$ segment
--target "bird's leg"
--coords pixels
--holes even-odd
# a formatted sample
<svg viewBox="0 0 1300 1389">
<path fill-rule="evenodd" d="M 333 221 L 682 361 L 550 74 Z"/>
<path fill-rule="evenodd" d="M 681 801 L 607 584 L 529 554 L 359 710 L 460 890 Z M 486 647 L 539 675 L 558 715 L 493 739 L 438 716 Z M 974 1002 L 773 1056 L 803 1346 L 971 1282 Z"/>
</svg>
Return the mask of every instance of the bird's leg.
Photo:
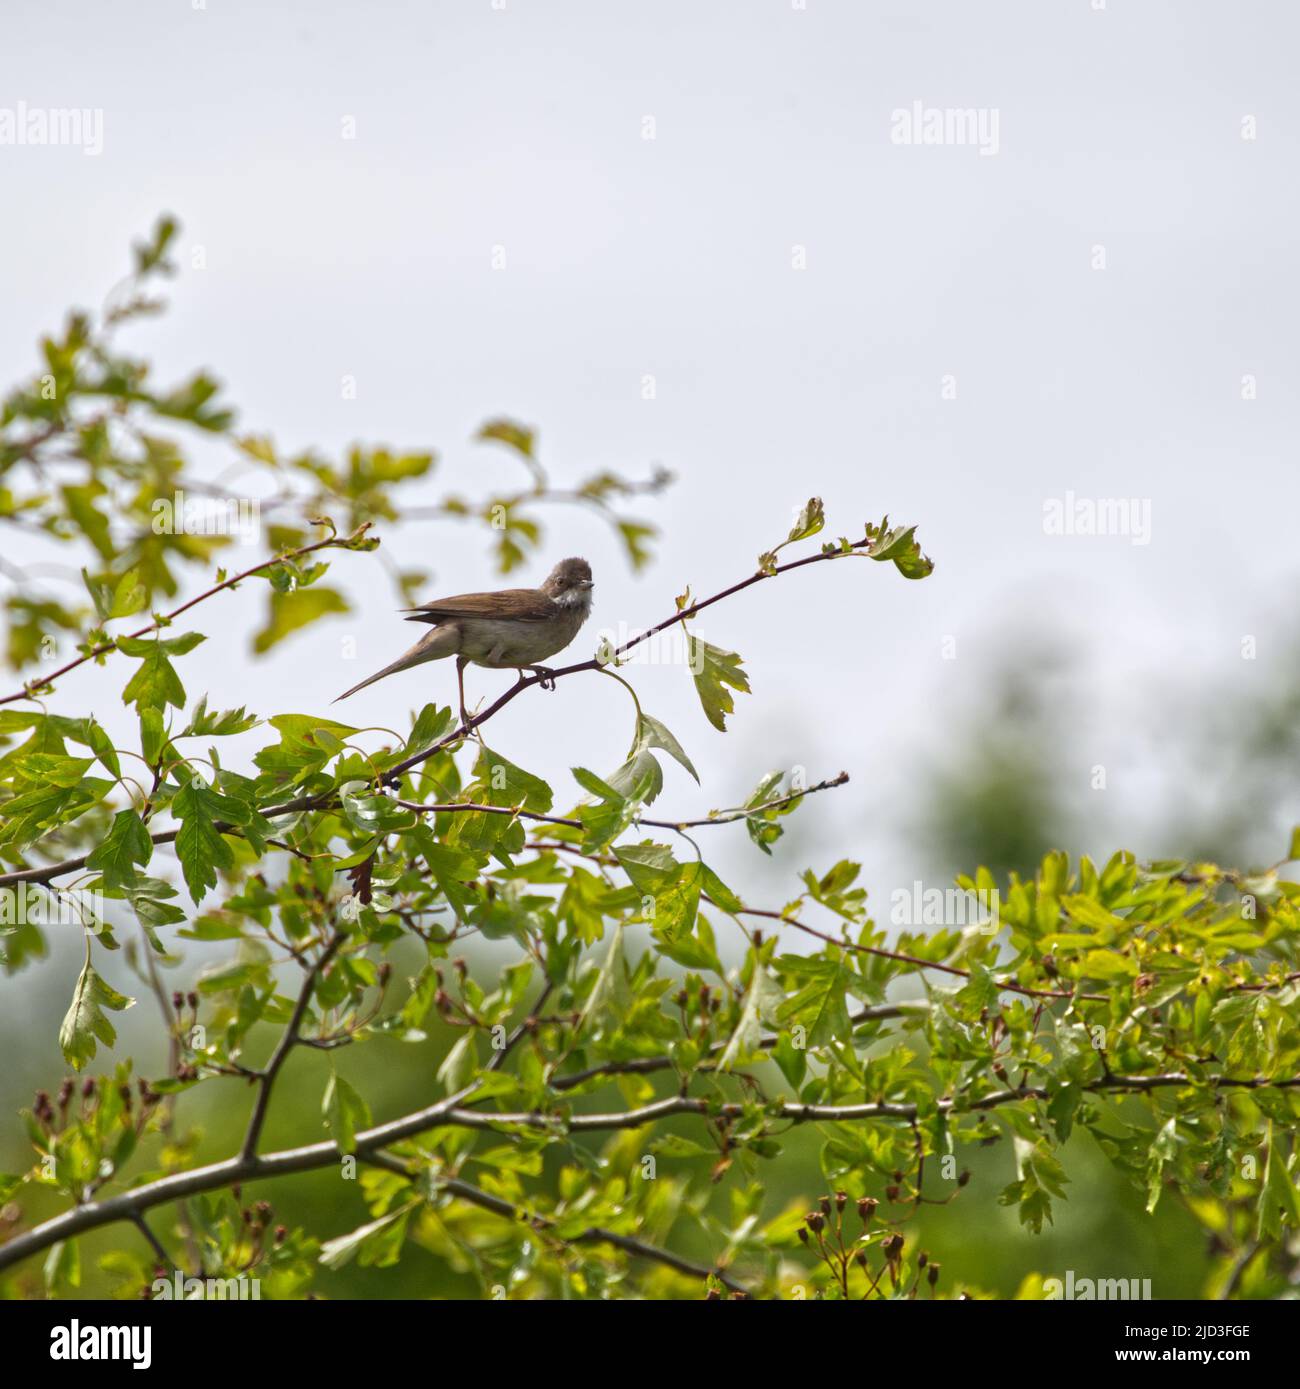
<svg viewBox="0 0 1300 1389">
<path fill-rule="evenodd" d="M 526 668 L 539 677 L 541 686 L 544 690 L 553 691 L 555 686 L 554 672 L 549 668 L 543 666 L 535 665 Z"/>
<path fill-rule="evenodd" d="M 456 661 L 459 695 L 459 712 L 462 727 L 470 724 L 470 716 L 466 708 L 463 676 L 466 660 L 463 656 L 458 656 Z M 476 727 L 470 729 L 472 735 L 482 743 L 482 736 Z"/>
</svg>

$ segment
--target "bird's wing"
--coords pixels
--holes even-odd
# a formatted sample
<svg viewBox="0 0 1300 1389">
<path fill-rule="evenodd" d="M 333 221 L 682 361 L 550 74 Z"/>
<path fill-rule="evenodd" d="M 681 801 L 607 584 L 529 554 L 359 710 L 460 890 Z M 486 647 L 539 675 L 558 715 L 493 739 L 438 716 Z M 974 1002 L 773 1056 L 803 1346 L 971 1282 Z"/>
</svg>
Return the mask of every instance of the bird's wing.
<svg viewBox="0 0 1300 1389">
<path fill-rule="evenodd" d="M 494 592 L 464 594 L 433 601 L 405 611 L 411 614 L 410 620 L 436 623 L 459 619 L 505 619 L 521 621 L 543 621 L 555 616 L 555 605 L 551 599 L 537 589 L 508 589 Z"/>
</svg>

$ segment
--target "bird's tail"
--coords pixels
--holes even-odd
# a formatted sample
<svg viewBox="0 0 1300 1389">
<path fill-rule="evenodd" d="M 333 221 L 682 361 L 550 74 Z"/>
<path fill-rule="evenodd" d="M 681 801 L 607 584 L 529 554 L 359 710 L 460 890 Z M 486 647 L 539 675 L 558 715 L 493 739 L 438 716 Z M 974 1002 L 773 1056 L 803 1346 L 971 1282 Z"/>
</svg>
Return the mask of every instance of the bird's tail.
<svg viewBox="0 0 1300 1389">
<path fill-rule="evenodd" d="M 453 625 L 440 626 L 428 633 L 394 662 L 350 688 L 332 702 L 337 702 L 388 676 L 429 661 L 445 658 L 456 653 L 460 642 L 460 631 Z"/>
</svg>

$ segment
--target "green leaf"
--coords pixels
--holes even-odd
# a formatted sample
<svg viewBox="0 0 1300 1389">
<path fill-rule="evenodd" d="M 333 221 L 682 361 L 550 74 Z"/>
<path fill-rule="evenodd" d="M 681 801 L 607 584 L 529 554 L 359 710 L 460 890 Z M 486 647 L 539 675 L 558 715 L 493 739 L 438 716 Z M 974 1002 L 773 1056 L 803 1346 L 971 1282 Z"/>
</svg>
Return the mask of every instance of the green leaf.
<svg viewBox="0 0 1300 1389">
<path fill-rule="evenodd" d="M 332 1270 L 338 1270 L 355 1257 L 362 1266 L 375 1267 L 390 1267 L 398 1262 L 405 1236 L 410 1210 L 409 1206 L 358 1228 L 350 1233 L 322 1243 L 318 1261 Z"/>
<path fill-rule="evenodd" d="M 102 779 L 85 778 L 76 786 L 41 785 L 35 789 L 13 797 L 3 804 L 3 814 L 0 818 L 0 841 L 21 848 L 33 842 L 54 827 L 70 823 L 107 795 L 113 789 L 113 783 Z"/>
<path fill-rule="evenodd" d="M 752 842 L 766 854 L 771 855 L 771 845 L 781 838 L 784 831 L 778 820 L 794 811 L 801 802 L 801 796 L 788 800 L 782 804 L 773 806 L 767 803 L 779 799 L 783 774 L 780 770 L 767 773 L 760 781 L 743 808 L 750 812 L 745 819 L 746 830 Z"/>
<path fill-rule="evenodd" d="M 616 522 L 616 527 L 623 540 L 629 561 L 634 570 L 639 570 L 647 564 L 652 556 L 652 551 L 645 542 L 658 534 L 657 527 L 621 519 Z"/>
<path fill-rule="evenodd" d="M 807 1059 L 806 1048 L 795 1047 L 793 1035 L 788 1031 L 782 1031 L 779 1035 L 775 1046 L 772 1051 L 772 1056 L 785 1078 L 791 1086 L 797 1089 L 802 1086 L 807 1070 Z"/>
<path fill-rule="evenodd" d="M 880 561 L 892 561 L 905 577 L 911 579 L 923 579 L 933 572 L 933 562 L 921 552 L 919 544 L 914 537 L 916 526 L 890 529 L 887 515 L 877 527 L 866 525 L 866 536 L 872 542 L 863 552 L 873 559 Z"/>
<path fill-rule="evenodd" d="M 785 999 L 782 990 L 765 965 L 756 960 L 738 1023 L 718 1062 L 718 1069 L 725 1071 L 759 1053 L 763 1024 L 775 1027 L 779 1023 L 778 1011 Z"/>
<path fill-rule="evenodd" d="M 1147 1174 L 1148 1197 L 1146 1207 L 1148 1214 L 1152 1213 L 1156 1208 L 1163 1190 L 1163 1172 L 1165 1165 L 1173 1160 L 1177 1153 L 1177 1119 L 1174 1115 L 1164 1123 L 1151 1144 L 1149 1152 Z"/>
<path fill-rule="evenodd" d="M 606 956 L 579 1020 L 578 1029 L 580 1034 L 590 1028 L 593 1036 L 607 1035 L 618 1031 L 631 1004 L 631 994 L 626 976 L 623 951 L 623 922 L 618 922 L 615 927 Z"/>
<path fill-rule="evenodd" d="M 78 1245 L 76 1239 L 60 1240 L 52 1246 L 43 1265 L 43 1274 L 47 1293 L 55 1297 L 81 1286 L 81 1265 Z"/>
<path fill-rule="evenodd" d="M 822 958 L 783 961 L 783 974 L 789 974 L 792 982 L 799 986 L 795 995 L 783 999 L 777 1009 L 776 1018 L 784 1030 L 798 1023 L 806 1028 L 808 1046 L 817 1047 L 833 1042 L 848 1043 L 852 1029 L 845 1001 L 846 992 L 857 976 L 841 961 Z"/>
<path fill-rule="evenodd" d="M 345 1080 L 332 1070 L 322 1099 L 322 1113 L 327 1127 L 341 1154 L 353 1153 L 356 1149 L 356 1132 L 371 1127 L 370 1112 L 363 1097 Z"/>
<path fill-rule="evenodd" d="M 666 1134 L 652 1141 L 648 1146 L 649 1151 L 660 1157 L 691 1159 L 696 1158 L 706 1158 L 717 1159 L 719 1151 L 715 1148 L 709 1148 L 681 1135 L 673 1134 Z"/>
<path fill-rule="evenodd" d="M 514 449 L 527 459 L 533 460 L 536 439 L 535 432 L 531 429 L 504 418 L 486 422 L 480 429 L 475 437 L 482 441 L 498 441 Z"/>
<path fill-rule="evenodd" d="M 167 736 L 162 713 L 158 708 L 145 708 L 140 711 L 141 751 L 146 763 L 152 767 L 159 765 L 167 740 Z"/>
<path fill-rule="evenodd" d="M 141 715 L 148 709 L 163 710 L 168 704 L 179 709 L 184 707 L 186 696 L 184 688 L 172 665 L 162 642 L 137 643 L 146 648 L 142 662 L 124 689 L 122 697 L 124 704 L 134 704 Z M 117 644 L 129 655 L 137 653 L 128 650 L 124 639 Z"/>
<path fill-rule="evenodd" d="M 403 757 L 413 756 L 429 748 L 452 727 L 454 721 L 451 707 L 439 707 L 433 704 L 426 704 L 417 716 L 403 750 Z"/>
<path fill-rule="evenodd" d="M 341 614 L 350 611 L 349 605 L 340 593 L 333 589 L 318 587 L 292 589 L 285 593 L 271 590 L 267 622 L 254 636 L 253 649 L 256 654 L 263 654 L 288 636 L 322 617 L 332 614 Z"/>
<path fill-rule="evenodd" d="M 192 736 L 229 736 L 245 732 L 262 722 L 257 716 L 248 714 L 244 707 L 220 712 L 208 710 L 206 693 L 197 703 L 186 727 L 177 737 Z"/>
<path fill-rule="evenodd" d="M 60 754 L 44 753 L 31 753 L 17 766 L 25 780 L 41 783 L 48 787 L 72 788 L 78 786 L 95 759 L 85 758 L 76 758 Z"/>
<path fill-rule="evenodd" d="M 436 1073 L 436 1077 L 443 1085 L 447 1094 L 452 1094 L 463 1088 L 473 1075 L 477 1064 L 475 1032 L 468 1029 L 445 1056 Z"/>
<path fill-rule="evenodd" d="M 679 763 L 699 785 L 699 776 L 693 764 L 673 734 L 662 722 L 650 715 L 643 713 L 639 720 L 639 737 L 649 746 L 665 751 Z"/>
<path fill-rule="evenodd" d="M 79 977 L 71 1006 L 64 1018 L 59 1033 L 59 1041 L 65 1059 L 78 1072 L 97 1054 L 96 1039 L 111 1047 L 115 1042 L 117 1034 L 103 1010 L 122 1011 L 132 1006 L 135 1000 L 118 993 L 101 978 L 87 960 Z"/>
<path fill-rule="evenodd" d="M 1257 1211 L 1256 1238 L 1280 1238 L 1286 1230 L 1293 1232 L 1300 1227 L 1300 1197 L 1295 1180 L 1287 1169 L 1286 1152 L 1273 1135 L 1273 1127 L 1270 1122 L 1265 1168 Z"/>
<path fill-rule="evenodd" d="M 417 813 L 398 805 L 389 797 L 372 791 L 368 782 L 352 781 L 340 786 L 340 796 L 346 816 L 352 825 L 363 834 L 380 835 L 411 829 L 417 821 Z"/>
<path fill-rule="evenodd" d="M 546 813 L 551 810 L 553 799 L 551 788 L 544 780 L 519 768 L 501 755 L 483 746 L 480 751 L 474 768 L 478 789 L 486 802 L 498 806 L 522 807 L 536 813 Z"/>
<path fill-rule="evenodd" d="M 705 875 L 702 864 L 695 862 L 684 866 L 671 883 L 652 895 L 654 924 L 657 935 L 673 942 L 690 933 L 694 925 Z"/>
<path fill-rule="evenodd" d="M 116 813 L 108 837 L 87 857 L 87 866 L 101 873 L 106 887 L 119 888 L 136 880 L 136 865 L 146 866 L 152 857 L 153 843 L 143 820 L 134 810 L 126 809 Z"/>
<path fill-rule="evenodd" d="M 731 690 L 750 692 L 750 686 L 738 655 L 721 649 L 701 640 L 693 635 L 688 635 L 689 664 L 706 717 L 720 731 L 725 731 L 725 717 L 734 711 L 734 700 Z"/>
<path fill-rule="evenodd" d="M 1086 977 L 1104 979 L 1132 978 L 1139 973 L 1139 967 L 1133 959 L 1108 950 L 1090 950 L 1085 953 L 1079 962 L 1080 973 Z"/>
<path fill-rule="evenodd" d="M 811 497 L 801 510 L 787 538 L 786 544 L 806 539 L 822 531 L 824 524 L 824 507 L 821 497 Z"/>
<path fill-rule="evenodd" d="M 614 855 L 640 893 L 655 896 L 671 887 L 681 872 L 681 866 L 666 846 L 647 841 L 633 846 L 619 846 L 614 849 Z"/>
<path fill-rule="evenodd" d="M 775 573 L 778 552 L 790 544 L 809 538 L 821 531 L 824 525 L 824 507 L 820 498 L 812 497 L 804 505 L 798 515 L 786 539 L 773 549 L 759 556 L 758 565 L 760 570 L 769 575 Z"/>
<path fill-rule="evenodd" d="M 124 654 L 134 657 L 148 657 L 156 647 L 172 657 L 188 654 L 206 639 L 202 633 L 190 632 L 176 637 L 166 638 L 159 636 L 148 638 L 122 637 L 117 640 L 116 645 Z"/>
<path fill-rule="evenodd" d="M 229 871 L 234 865 L 233 851 L 216 826 L 218 820 L 241 825 L 248 819 L 248 809 L 243 802 L 213 790 L 195 776 L 183 782 L 171 803 L 172 813 L 182 822 L 174 844 L 192 900 L 197 904 L 208 889 L 216 885 L 218 870 Z"/>
<path fill-rule="evenodd" d="M 122 576 L 115 587 L 109 610 L 105 616 L 107 620 L 130 616 L 144 609 L 148 601 L 148 591 L 140 581 L 139 569 L 132 569 Z"/>
<path fill-rule="evenodd" d="M 87 729 L 90 747 L 103 766 L 116 778 L 121 778 L 121 769 L 118 755 L 108 735 L 93 718 L 89 720 Z"/>
<path fill-rule="evenodd" d="M 618 791 L 586 768 L 576 766 L 571 768 L 572 774 L 582 788 L 602 801 L 615 804 L 620 803 L 625 799 Z"/>
</svg>

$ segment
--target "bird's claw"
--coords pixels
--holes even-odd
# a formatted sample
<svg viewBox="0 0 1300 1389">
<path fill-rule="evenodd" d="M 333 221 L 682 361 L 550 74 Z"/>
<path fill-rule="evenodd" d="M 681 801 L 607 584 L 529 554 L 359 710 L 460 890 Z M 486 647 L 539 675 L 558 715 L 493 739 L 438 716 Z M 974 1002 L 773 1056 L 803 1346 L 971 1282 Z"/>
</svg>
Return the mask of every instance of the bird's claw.
<svg viewBox="0 0 1300 1389">
<path fill-rule="evenodd" d="M 549 668 L 539 666 L 533 668 L 534 672 L 540 677 L 539 682 L 542 689 L 549 691 L 553 691 L 556 687 L 554 672 Z"/>
</svg>

